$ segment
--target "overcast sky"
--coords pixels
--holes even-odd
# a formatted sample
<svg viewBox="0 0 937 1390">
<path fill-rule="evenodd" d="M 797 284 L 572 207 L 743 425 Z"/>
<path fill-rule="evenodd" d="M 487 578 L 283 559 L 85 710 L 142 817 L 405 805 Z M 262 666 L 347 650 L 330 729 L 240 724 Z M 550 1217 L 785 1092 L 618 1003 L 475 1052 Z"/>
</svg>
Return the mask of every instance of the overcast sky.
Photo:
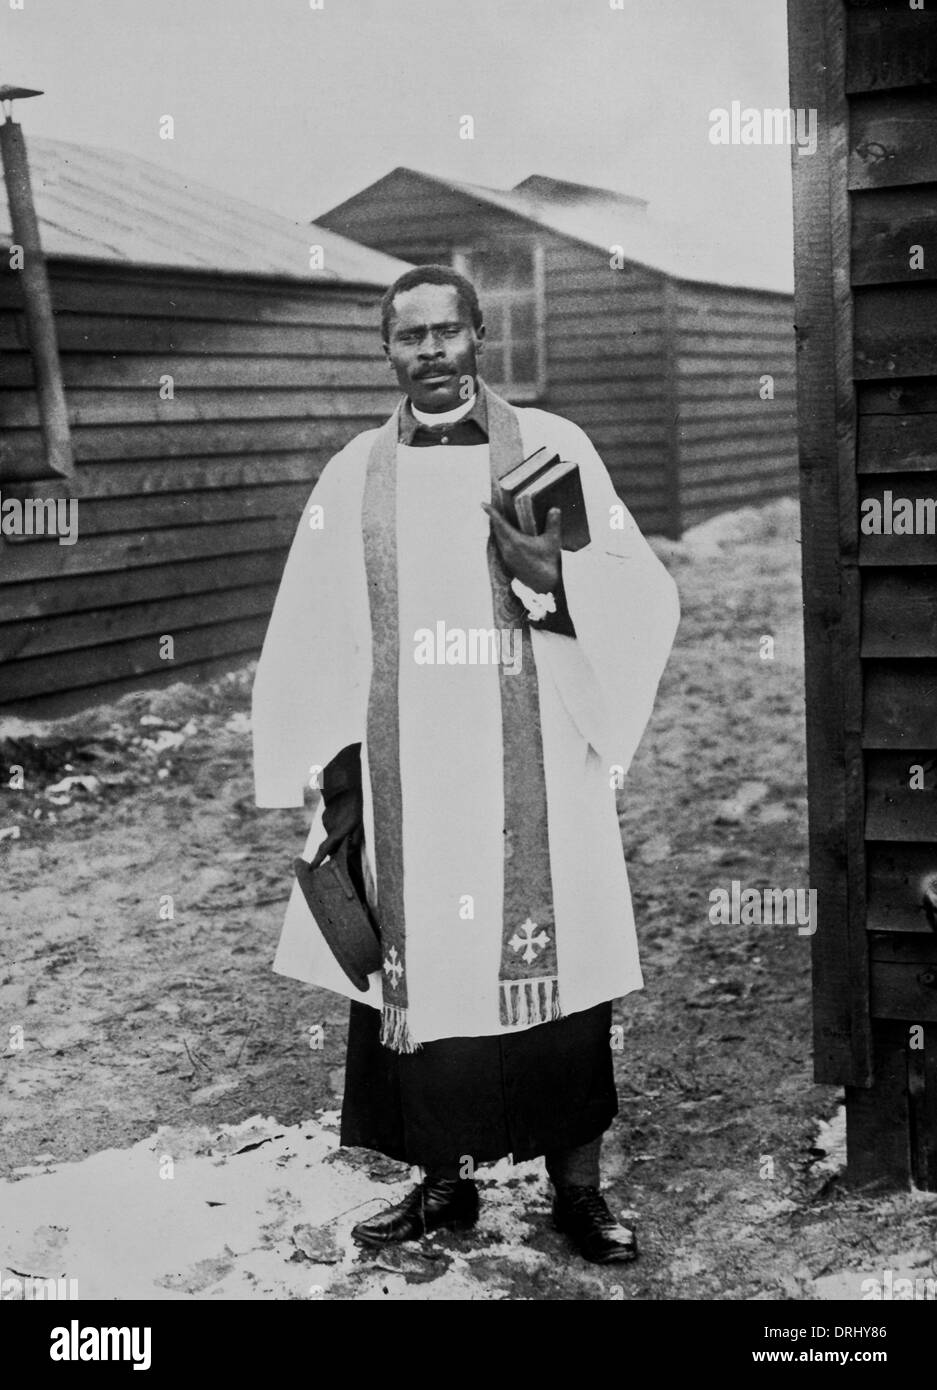
<svg viewBox="0 0 937 1390">
<path fill-rule="evenodd" d="M 784 147 L 710 145 L 710 109 L 729 106 L 788 107 L 785 0 L 624 0 L 624 10 L 612 10 L 609 0 L 323 0 L 319 11 L 306 0 L 25 0 L 22 11 L 0 7 L 0 81 L 45 89 L 46 96 L 16 107 L 25 132 L 126 150 L 304 221 L 324 211 L 399 164 L 503 188 L 534 172 L 617 188 L 649 199 L 654 213 L 692 223 L 704 235 L 725 232 L 790 245 L 790 151 Z M 159 118 L 174 116 L 175 140 L 159 139 Z M 459 118 L 474 116 L 475 140 L 459 139 Z"/>
</svg>

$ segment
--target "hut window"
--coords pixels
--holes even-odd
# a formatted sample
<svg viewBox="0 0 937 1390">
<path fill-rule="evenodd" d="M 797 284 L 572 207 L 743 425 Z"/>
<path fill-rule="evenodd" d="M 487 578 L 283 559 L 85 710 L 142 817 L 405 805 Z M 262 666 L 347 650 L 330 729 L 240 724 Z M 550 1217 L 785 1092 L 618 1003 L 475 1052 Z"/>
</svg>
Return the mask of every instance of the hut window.
<svg viewBox="0 0 937 1390">
<path fill-rule="evenodd" d="M 454 251 L 453 266 L 472 279 L 478 289 L 487 330 L 482 372 L 494 388 L 513 400 L 531 400 L 543 396 L 545 389 L 544 309 L 543 253 L 540 244 L 526 242 L 506 243 Z"/>
</svg>

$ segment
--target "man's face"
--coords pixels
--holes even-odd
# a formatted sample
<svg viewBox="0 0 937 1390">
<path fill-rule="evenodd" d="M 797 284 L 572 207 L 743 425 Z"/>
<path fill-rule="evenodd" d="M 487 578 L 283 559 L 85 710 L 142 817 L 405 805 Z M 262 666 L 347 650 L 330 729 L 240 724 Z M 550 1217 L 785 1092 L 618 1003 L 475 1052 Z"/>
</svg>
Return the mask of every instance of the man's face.
<svg viewBox="0 0 937 1390">
<path fill-rule="evenodd" d="M 454 286 L 423 284 L 397 294 L 394 300 L 388 340 L 384 345 L 385 353 L 396 372 L 398 383 L 416 408 L 428 413 L 443 412 L 457 407 L 469 398 L 474 389 L 478 355 L 483 351 L 484 325 L 475 331 L 468 311 Z"/>
</svg>

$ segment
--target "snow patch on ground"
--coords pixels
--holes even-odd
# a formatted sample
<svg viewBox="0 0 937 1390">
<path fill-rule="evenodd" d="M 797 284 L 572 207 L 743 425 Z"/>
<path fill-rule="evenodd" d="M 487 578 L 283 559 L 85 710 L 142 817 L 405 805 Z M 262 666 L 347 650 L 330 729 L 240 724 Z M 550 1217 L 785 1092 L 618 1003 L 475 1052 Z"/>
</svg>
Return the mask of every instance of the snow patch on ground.
<svg viewBox="0 0 937 1390">
<path fill-rule="evenodd" d="M 814 1296 L 822 1300 L 903 1301 L 937 1301 L 937 1258 L 932 1250 L 912 1249 L 867 1260 L 862 1270 L 844 1269 L 817 1279 L 813 1285 Z"/>
<path fill-rule="evenodd" d="M 811 1166 L 811 1173 L 815 1176 L 833 1176 L 845 1170 L 847 1157 L 846 1144 L 846 1112 L 845 1105 L 840 1105 L 830 1121 L 820 1120 L 814 1145 L 814 1151 L 818 1154 L 823 1154 Z"/>
<path fill-rule="evenodd" d="M 365 1253 L 351 1239 L 351 1227 L 362 1218 L 402 1198 L 411 1180 L 375 1181 L 355 1150 L 339 1150 L 335 1111 L 291 1127 L 258 1115 L 234 1126 L 162 1128 L 130 1149 L 108 1149 L 74 1164 L 30 1164 L 29 1175 L 0 1185 L 0 1264 L 5 1274 L 69 1280 L 79 1299 L 363 1299 L 498 1300 L 517 1296 L 515 1281 L 555 1266 L 555 1255 L 525 1246 L 533 1223 L 547 1223 L 548 1183 L 537 1161 L 511 1167 L 512 1186 L 485 1185 L 480 1225 L 468 1237 L 441 1233 L 436 1239 Z M 593 1272 L 577 1260 L 587 1283 Z M 502 1277 L 492 1276 L 492 1256 Z"/>
</svg>

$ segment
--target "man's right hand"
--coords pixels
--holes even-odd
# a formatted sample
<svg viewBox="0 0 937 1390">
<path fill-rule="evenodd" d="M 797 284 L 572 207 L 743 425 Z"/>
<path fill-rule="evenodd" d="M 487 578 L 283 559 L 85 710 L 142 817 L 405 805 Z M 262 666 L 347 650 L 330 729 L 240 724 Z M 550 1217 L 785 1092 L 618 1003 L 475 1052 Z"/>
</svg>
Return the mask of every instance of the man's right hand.
<svg viewBox="0 0 937 1390">
<path fill-rule="evenodd" d="M 347 839 L 351 850 L 360 847 L 363 837 L 363 797 L 360 788 L 351 788 L 328 798 L 323 814 L 323 825 L 327 833 L 310 866 L 315 869 Z"/>
</svg>

